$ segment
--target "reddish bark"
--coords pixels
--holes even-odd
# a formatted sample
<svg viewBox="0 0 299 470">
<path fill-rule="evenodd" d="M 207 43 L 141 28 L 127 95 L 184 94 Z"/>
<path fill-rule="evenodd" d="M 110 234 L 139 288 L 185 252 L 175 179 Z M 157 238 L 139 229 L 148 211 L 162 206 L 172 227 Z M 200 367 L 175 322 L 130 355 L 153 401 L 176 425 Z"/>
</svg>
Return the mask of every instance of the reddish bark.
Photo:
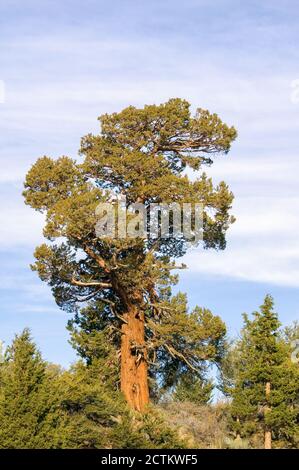
<svg viewBox="0 0 299 470">
<path fill-rule="evenodd" d="M 140 313 L 134 304 L 129 304 L 126 312 L 123 316 L 124 322 L 122 326 L 121 353 L 121 389 L 129 405 L 134 409 L 138 411 L 143 411 L 149 402 L 148 373 L 147 358 L 145 340 L 145 329 L 144 312 Z"/>
</svg>

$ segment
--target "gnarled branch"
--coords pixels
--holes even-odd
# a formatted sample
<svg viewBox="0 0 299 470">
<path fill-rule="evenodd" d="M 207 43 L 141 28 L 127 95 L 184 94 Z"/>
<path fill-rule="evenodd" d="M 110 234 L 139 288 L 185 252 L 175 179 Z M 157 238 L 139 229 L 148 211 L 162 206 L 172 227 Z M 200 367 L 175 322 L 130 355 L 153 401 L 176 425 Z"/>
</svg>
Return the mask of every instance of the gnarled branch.
<svg viewBox="0 0 299 470">
<path fill-rule="evenodd" d="M 71 282 L 74 286 L 75 285 L 83 287 L 96 287 L 107 288 L 111 288 L 112 286 L 112 284 L 103 282 L 95 281 L 86 282 L 74 279 L 75 278 L 72 278 Z"/>
</svg>

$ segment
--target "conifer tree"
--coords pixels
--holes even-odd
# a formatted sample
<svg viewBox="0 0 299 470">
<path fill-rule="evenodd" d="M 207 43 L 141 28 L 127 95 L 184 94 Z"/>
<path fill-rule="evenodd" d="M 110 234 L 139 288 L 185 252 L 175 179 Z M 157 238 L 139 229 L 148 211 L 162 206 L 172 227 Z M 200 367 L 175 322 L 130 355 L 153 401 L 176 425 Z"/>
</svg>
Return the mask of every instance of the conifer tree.
<svg viewBox="0 0 299 470">
<path fill-rule="evenodd" d="M 234 420 L 233 428 L 238 436 L 245 436 L 262 431 L 264 438 L 264 447 L 269 450 L 272 446 L 272 439 L 278 446 L 282 443 L 292 446 L 298 445 L 298 424 L 299 412 L 297 404 L 299 389 L 299 373 L 297 364 L 292 363 L 290 349 L 280 335 L 280 323 L 277 315 L 273 309 L 274 305 L 272 297 L 267 295 L 259 311 L 253 313 L 253 320 L 248 319 L 248 315 L 244 315 L 244 326 L 239 344 L 234 348 L 233 352 L 235 359 L 233 363 L 235 367 L 234 373 L 230 378 L 230 392 L 232 396 L 231 414 Z"/>
<path fill-rule="evenodd" d="M 53 398 L 48 383 L 46 371 L 46 365 L 35 345 L 31 340 L 29 330 L 25 329 L 19 336 L 16 336 L 10 348 L 8 348 L 5 361 L 1 364 L 0 371 L 1 384 L 0 391 L 0 448 L 43 448 L 50 444 L 53 431 L 49 418 L 52 412 Z"/>
<path fill-rule="evenodd" d="M 147 212 L 151 203 L 200 203 L 204 206 L 203 219 L 203 243 L 204 248 L 225 249 L 225 232 L 233 221 L 230 211 L 233 195 L 223 181 L 216 187 L 202 170 L 205 165 L 211 165 L 214 154 L 227 154 L 236 135 L 235 129 L 224 124 L 217 115 L 199 108 L 194 116 L 191 116 L 189 103 L 180 99 L 171 99 L 166 104 L 146 106 L 141 110 L 131 106 L 118 113 L 100 116 L 101 130 L 99 135 L 88 135 L 82 139 L 80 153 L 84 161 L 79 163 L 64 155 L 56 160 L 45 156 L 39 159 L 27 174 L 24 194 L 26 203 L 47 215 L 44 233 L 51 243 L 39 246 L 35 252 L 36 261 L 32 268 L 50 285 L 58 305 L 67 310 L 78 312 L 83 305 L 83 311 L 74 320 L 84 325 L 85 340 L 91 344 L 87 337 L 90 327 L 104 329 L 120 352 L 120 377 L 121 389 L 131 407 L 142 411 L 149 402 L 149 377 L 160 374 L 167 384 L 176 379 L 185 367 L 198 372 L 206 360 L 217 361 L 226 329 L 223 323 L 209 312 L 197 309 L 189 315 L 186 300 L 179 296 L 172 299 L 170 287 L 176 280 L 171 271 L 182 266 L 176 266 L 175 259 L 183 255 L 189 246 L 185 236 L 153 239 L 138 237 L 117 238 L 113 237 L 99 238 L 95 232 L 97 220 L 95 211 L 99 203 L 111 201 L 111 197 L 126 197 L 126 205 L 136 202 L 144 204 Z M 187 168 L 201 173 L 194 182 L 187 175 Z M 81 342 L 81 352 L 86 348 L 77 334 Z"/>
<path fill-rule="evenodd" d="M 108 381 L 107 361 L 103 361 L 106 351 L 91 364 L 85 365 L 81 360 L 68 371 L 63 371 L 57 366 L 45 363 L 30 337 L 29 329 L 25 329 L 20 336 L 16 336 L 0 368 L 0 448 L 11 449 L 64 448 L 165 448 L 173 447 L 180 448 L 185 444 L 178 436 L 176 432 L 167 426 L 157 412 L 150 410 L 144 415 L 137 417 L 127 406 L 121 394 L 113 388 L 113 382 Z"/>
</svg>

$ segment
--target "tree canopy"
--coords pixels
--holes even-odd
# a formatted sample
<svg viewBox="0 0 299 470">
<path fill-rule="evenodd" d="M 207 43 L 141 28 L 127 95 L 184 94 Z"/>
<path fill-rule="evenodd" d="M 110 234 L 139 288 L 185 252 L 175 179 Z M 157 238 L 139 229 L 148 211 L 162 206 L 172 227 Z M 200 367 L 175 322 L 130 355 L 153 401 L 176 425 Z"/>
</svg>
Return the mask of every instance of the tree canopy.
<svg viewBox="0 0 299 470">
<path fill-rule="evenodd" d="M 83 161 L 78 162 L 64 155 L 55 160 L 47 156 L 40 157 L 27 174 L 24 193 L 26 204 L 46 214 L 44 236 L 51 242 L 37 247 L 35 251 L 36 262 L 32 267 L 51 287 L 57 304 L 68 311 L 76 312 L 77 325 L 86 325 L 85 333 L 90 332 L 92 315 L 93 327 L 107 332 L 112 343 L 121 349 L 121 385 L 128 402 L 138 410 L 148 403 L 147 379 L 151 369 L 162 376 L 169 385 L 183 368 L 188 367 L 200 373 L 204 362 L 218 360 L 225 331 L 224 324 L 207 310 L 197 308 L 189 314 L 185 296 L 171 297 L 171 287 L 178 279 L 171 273 L 176 268 L 175 258 L 182 256 L 189 246 L 185 236 L 153 239 L 137 237 L 97 237 L 95 231 L 97 221 L 96 212 L 99 203 L 111 200 L 111 194 L 126 197 L 126 204 L 139 201 L 148 209 L 151 203 L 200 203 L 203 207 L 203 236 L 202 245 L 206 248 L 225 249 L 225 232 L 234 220 L 230 213 L 233 196 L 224 181 L 215 186 L 202 170 L 205 165 L 212 165 L 214 155 L 228 153 L 232 142 L 236 137 L 235 129 L 224 124 L 218 116 L 200 108 L 192 117 L 188 101 L 173 98 L 161 105 L 150 105 L 140 109 L 130 106 L 121 112 L 100 116 L 101 130 L 99 135 L 89 134 L 82 139 L 80 151 Z M 190 176 L 190 171 L 201 172 L 194 180 Z"/>
</svg>

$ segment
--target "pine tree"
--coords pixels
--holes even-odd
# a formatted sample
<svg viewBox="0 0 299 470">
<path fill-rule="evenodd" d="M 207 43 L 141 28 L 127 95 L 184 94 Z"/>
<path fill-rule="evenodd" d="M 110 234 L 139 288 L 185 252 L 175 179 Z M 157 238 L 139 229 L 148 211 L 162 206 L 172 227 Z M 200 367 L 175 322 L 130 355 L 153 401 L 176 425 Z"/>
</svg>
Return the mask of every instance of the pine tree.
<svg viewBox="0 0 299 470">
<path fill-rule="evenodd" d="M 200 108 L 192 118 L 189 103 L 180 99 L 171 99 L 166 104 L 146 106 L 140 110 L 131 106 L 118 113 L 101 116 L 101 135 L 88 135 L 82 139 L 80 154 L 85 158 L 81 164 L 65 156 L 55 160 L 45 156 L 39 159 L 27 174 L 24 194 L 26 203 L 47 215 L 44 235 L 54 244 L 43 244 L 35 250 L 36 263 L 32 266 L 43 281 L 50 285 L 58 305 L 67 310 L 77 312 L 81 305 L 89 307 L 85 333 L 88 332 L 91 308 L 96 312 L 97 319 L 93 318 L 98 328 L 105 328 L 120 351 L 120 376 L 121 390 L 132 408 L 143 411 L 149 401 L 148 379 L 153 374 L 167 374 L 161 368 L 171 366 L 173 378 L 177 376 L 177 371 L 185 367 L 197 370 L 204 360 L 215 360 L 219 355 L 216 349 L 224 334 L 224 328 L 218 318 L 196 313 L 191 320 L 193 330 L 187 326 L 187 334 L 184 329 L 189 322 L 186 302 L 170 298 L 170 288 L 177 278 L 170 273 L 181 266 L 176 266 L 174 260 L 185 253 L 189 245 L 186 237 L 155 238 L 131 237 L 96 237 L 96 209 L 100 202 L 107 203 L 113 198 L 126 197 L 126 206 L 136 202 L 144 204 L 147 214 L 151 203 L 201 203 L 203 207 L 203 247 L 208 248 L 225 249 L 225 232 L 233 221 L 230 212 L 233 196 L 223 181 L 216 187 L 204 172 L 193 182 L 187 175 L 186 169 L 201 170 L 205 164 L 211 165 L 213 155 L 227 153 L 236 135 L 235 129 L 224 124 L 217 115 Z M 203 326 L 208 320 L 210 332 L 203 331 Z M 151 370 L 156 361 L 156 373 Z M 115 204 L 117 215 L 120 206 Z M 132 213 L 127 220 L 132 222 Z"/>
<path fill-rule="evenodd" d="M 231 377 L 231 387 L 230 392 L 232 396 L 231 414 L 234 420 L 233 430 L 241 437 L 262 431 L 264 438 L 264 448 L 271 449 L 273 439 L 278 446 L 282 442 L 295 446 L 298 438 L 298 423 L 299 411 L 296 405 L 299 391 L 299 375 L 297 365 L 291 362 L 290 349 L 283 340 L 280 333 L 280 323 L 277 315 L 273 310 L 274 303 L 272 297 L 267 295 L 259 311 L 253 313 L 253 320 L 248 319 L 248 315 L 244 315 L 244 326 L 241 339 L 234 351 L 236 360 L 234 362 L 236 369 Z"/>
<path fill-rule="evenodd" d="M 8 348 L 5 361 L 1 364 L 0 375 L 1 379 L 0 396 L 0 448 L 45 448 L 51 440 L 51 427 L 48 418 L 52 411 L 53 398 L 49 389 L 46 371 L 46 365 L 35 345 L 31 340 L 29 330 L 25 329 L 20 335 L 15 337 L 11 347 Z"/>
</svg>

